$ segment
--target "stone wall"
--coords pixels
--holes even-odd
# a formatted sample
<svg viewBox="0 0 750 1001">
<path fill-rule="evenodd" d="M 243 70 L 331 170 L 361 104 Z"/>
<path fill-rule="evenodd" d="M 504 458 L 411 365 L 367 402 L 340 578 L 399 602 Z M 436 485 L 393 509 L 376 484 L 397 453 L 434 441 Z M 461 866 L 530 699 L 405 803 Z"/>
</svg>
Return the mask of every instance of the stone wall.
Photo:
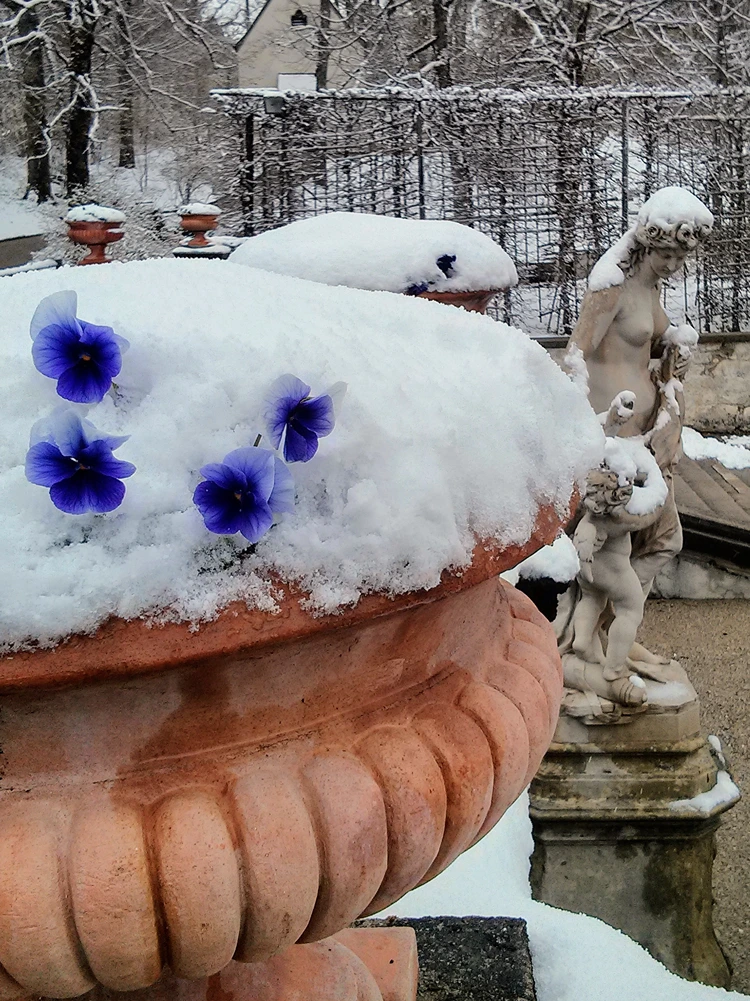
<svg viewBox="0 0 750 1001">
<path fill-rule="evenodd" d="M 685 382 L 686 424 L 704 433 L 739 434 L 750 434 L 750 333 L 735 333 L 702 335 Z M 565 339 L 556 337 L 539 339 L 558 363 L 564 355 Z"/>
<path fill-rule="evenodd" d="M 736 333 L 720 335 L 703 335 L 694 354 L 685 384 L 686 423 L 702 432 L 741 434 L 750 434 L 750 333 Z"/>
</svg>

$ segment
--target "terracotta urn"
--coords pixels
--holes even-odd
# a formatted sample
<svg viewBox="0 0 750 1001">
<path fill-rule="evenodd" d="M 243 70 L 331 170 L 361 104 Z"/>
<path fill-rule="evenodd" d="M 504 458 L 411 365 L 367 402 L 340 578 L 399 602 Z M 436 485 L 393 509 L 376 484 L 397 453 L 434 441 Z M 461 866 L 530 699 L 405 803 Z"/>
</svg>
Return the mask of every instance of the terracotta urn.
<svg viewBox="0 0 750 1001">
<path fill-rule="evenodd" d="M 204 248 L 212 246 L 206 238 L 206 232 L 214 231 L 217 227 L 220 209 L 207 205 L 201 207 L 206 211 L 194 211 L 191 206 L 185 206 L 178 211 L 181 217 L 181 228 L 186 235 L 193 234 L 192 238 L 184 245 L 190 248 Z"/>
<path fill-rule="evenodd" d="M 297 997 L 322 1001 L 379 1001 L 382 991 L 348 938 L 331 939 L 359 917 L 377 912 L 441 871 L 492 827 L 533 776 L 554 733 L 563 686 L 553 630 L 528 599 L 496 576 L 556 536 L 561 519 L 552 509 L 541 509 L 529 543 L 503 550 L 477 545 L 470 568 L 444 576 L 438 587 L 393 598 L 372 594 L 338 616 L 311 617 L 300 595 L 281 585 L 281 611 L 274 615 L 235 604 L 195 631 L 184 624 L 110 620 L 94 636 L 74 637 L 56 648 L 0 657 L 3 756 L 0 774 L 0 1000 L 37 996 L 59 998 L 138 990 L 137 997 L 261 1001 Z"/>
<path fill-rule="evenodd" d="M 124 235 L 121 222 L 93 221 L 68 221 L 68 237 L 75 243 L 87 246 L 89 250 L 89 254 L 77 263 L 80 265 L 107 263 L 106 248 L 108 244 L 121 240 Z"/>
<path fill-rule="evenodd" d="M 469 311 L 473 311 L 485 314 L 490 302 L 504 290 L 496 290 L 445 291 L 427 291 L 419 293 L 419 297 L 457 306 Z"/>
</svg>

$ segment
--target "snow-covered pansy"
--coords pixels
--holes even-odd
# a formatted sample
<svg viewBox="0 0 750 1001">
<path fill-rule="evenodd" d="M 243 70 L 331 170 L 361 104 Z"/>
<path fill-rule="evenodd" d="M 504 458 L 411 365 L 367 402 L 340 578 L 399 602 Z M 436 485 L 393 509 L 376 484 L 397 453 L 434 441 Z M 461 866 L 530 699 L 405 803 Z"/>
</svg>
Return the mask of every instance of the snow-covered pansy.
<svg viewBox="0 0 750 1001">
<path fill-rule="evenodd" d="M 30 447 L 26 457 L 25 468 L 26 477 L 32 483 L 49 488 L 51 500 L 58 509 L 70 514 L 105 513 L 113 510 L 121 504 L 127 489 L 121 481 L 134 473 L 136 468 L 132 463 L 115 458 L 112 452 L 128 440 L 128 436 L 109 436 L 100 434 L 90 422 L 84 420 L 71 408 L 60 408 L 50 417 L 37 422 L 32 429 Z"/>
<path fill-rule="evenodd" d="M 33 342 L 32 355 L 36 368 L 44 375 L 57 380 L 57 392 L 62 398 L 77 403 L 99 403 L 122 368 L 122 353 L 129 345 L 125 339 L 116 335 L 110 327 L 96 325 L 76 318 L 77 294 L 73 291 L 61 291 L 48 296 L 40 302 L 32 318 L 30 331 Z"/>
<path fill-rule="evenodd" d="M 274 513 L 292 512 L 294 505 L 294 484 L 291 474 L 283 462 L 268 449 L 250 446 L 234 450 L 226 455 L 222 463 L 207 464 L 200 471 L 205 478 L 195 489 L 193 499 L 210 531 L 219 534 L 234 534 L 239 532 L 251 543 L 257 542 L 272 526 Z"/>
<path fill-rule="evenodd" d="M 316 397 L 310 397 L 311 387 L 293 375 L 287 374 L 276 379 L 265 398 L 262 415 L 272 444 L 277 449 L 283 445 L 284 458 L 289 462 L 309 461 L 318 450 L 318 439 L 331 433 L 335 425 L 334 398 L 337 392 L 344 393 L 346 386 L 340 382 L 327 393 Z"/>
</svg>

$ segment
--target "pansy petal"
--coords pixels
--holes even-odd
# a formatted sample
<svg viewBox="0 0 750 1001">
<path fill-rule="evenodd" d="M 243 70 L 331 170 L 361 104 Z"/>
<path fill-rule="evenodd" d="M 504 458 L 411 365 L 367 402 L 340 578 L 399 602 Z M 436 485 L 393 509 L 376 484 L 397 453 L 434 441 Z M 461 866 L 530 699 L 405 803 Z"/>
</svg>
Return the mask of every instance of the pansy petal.
<svg viewBox="0 0 750 1001">
<path fill-rule="evenodd" d="M 349 385 L 342 381 L 338 381 L 325 391 L 325 395 L 330 397 L 333 405 L 334 413 L 334 417 L 338 415 Z"/>
<path fill-rule="evenodd" d="M 115 342 L 118 346 L 122 355 L 130 348 L 130 342 L 125 338 L 113 332 L 112 333 L 112 337 Z"/>
<path fill-rule="evenodd" d="M 278 448 L 288 419 L 291 412 L 299 403 L 309 395 L 310 387 L 293 375 L 288 374 L 280 377 L 274 381 L 265 397 L 261 413 L 270 439 L 274 448 Z"/>
<path fill-rule="evenodd" d="M 31 446 L 27 454 L 25 464 L 25 476 L 31 483 L 43 486 L 50 487 L 59 482 L 72 476 L 78 469 L 77 463 L 72 459 L 63 455 L 54 444 L 43 441 Z"/>
<path fill-rule="evenodd" d="M 260 501 L 267 502 L 274 485 L 274 473 L 273 454 L 270 450 L 257 447 L 249 446 L 232 451 L 224 457 L 224 463 L 241 472 L 246 478 L 248 487 Z"/>
<path fill-rule="evenodd" d="M 319 437 L 327 436 L 334 429 L 335 421 L 333 403 L 331 397 L 326 394 L 303 402 L 296 409 L 293 420 L 295 425 L 302 424 Z"/>
<path fill-rule="evenodd" d="M 98 439 L 79 452 L 79 461 L 87 467 L 106 476 L 121 478 L 129 477 L 136 471 L 136 467 L 131 463 L 114 457 L 111 450 L 104 440 Z"/>
<path fill-rule="evenodd" d="M 97 326 L 82 322 L 83 331 L 81 337 L 81 349 L 88 348 L 93 361 L 112 379 L 119 373 L 122 367 L 122 358 L 120 348 L 115 340 L 112 328 Z"/>
<path fill-rule="evenodd" d="M 30 335 L 33 341 L 42 329 L 51 325 L 59 325 L 65 327 L 70 327 L 80 333 L 80 327 L 76 318 L 77 304 L 77 292 L 70 290 L 50 294 L 40 302 L 33 315 L 30 326 Z"/>
<path fill-rule="evenodd" d="M 318 447 L 318 439 L 316 435 L 303 427 L 295 428 L 290 425 L 287 429 L 283 450 L 285 459 L 289 462 L 299 461 L 304 462 L 308 461 L 316 454 Z"/>
<path fill-rule="evenodd" d="M 126 492 L 125 485 L 118 479 L 104 475 L 91 470 L 79 470 L 75 475 L 50 487 L 50 497 L 57 508 L 69 514 L 81 514 L 91 511 L 95 513 L 105 513 L 113 510 L 121 504 Z"/>
<path fill-rule="evenodd" d="M 193 500 L 202 516 L 207 529 L 217 534 L 234 534 L 239 531 L 240 523 L 240 504 L 232 492 L 218 486 L 210 480 L 206 480 L 198 484 L 194 492 Z"/>
<path fill-rule="evenodd" d="M 62 398 L 79 403 L 99 403 L 111 386 L 112 381 L 111 377 L 95 363 L 91 362 L 79 361 L 59 377 L 57 387 L 57 392 Z"/>
<path fill-rule="evenodd" d="M 294 480 L 289 469 L 278 457 L 274 457 L 274 486 L 267 503 L 273 513 L 290 512 L 294 511 L 295 491 Z"/>
<path fill-rule="evenodd" d="M 202 467 L 200 470 L 201 475 L 223 489 L 231 492 L 238 491 L 244 491 L 247 487 L 247 481 L 245 476 L 237 470 L 229 466 L 222 463 L 211 463 Z"/>
<path fill-rule="evenodd" d="M 42 374 L 51 378 L 59 379 L 71 366 L 75 364 L 79 356 L 80 336 L 77 330 L 67 326 L 57 325 L 48 325 L 41 330 L 32 345 L 32 356 L 35 366 Z"/>
<path fill-rule="evenodd" d="M 96 433 L 96 429 L 87 421 L 83 421 L 73 408 L 67 406 L 57 407 L 48 420 L 48 427 L 51 439 L 65 456 L 76 456 L 88 443 L 89 439 L 86 433 L 88 429 Z"/>
<path fill-rule="evenodd" d="M 260 502 L 248 509 L 244 508 L 241 513 L 239 531 L 251 543 L 257 542 L 269 529 L 274 521 L 270 506 L 266 503 Z"/>
<path fill-rule="evenodd" d="M 98 439 L 93 438 L 89 438 L 89 443 L 94 440 L 102 440 L 112 452 L 130 439 L 131 435 L 125 435 L 123 436 L 104 436 Z"/>
</svg>

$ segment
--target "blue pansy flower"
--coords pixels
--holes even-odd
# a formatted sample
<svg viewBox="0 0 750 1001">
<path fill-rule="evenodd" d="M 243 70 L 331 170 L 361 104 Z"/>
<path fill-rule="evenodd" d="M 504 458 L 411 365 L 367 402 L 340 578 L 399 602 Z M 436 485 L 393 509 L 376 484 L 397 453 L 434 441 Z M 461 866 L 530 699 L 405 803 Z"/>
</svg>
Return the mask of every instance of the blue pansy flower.
<svg viewBox="0 0 750 1001">
<path fill-rule="evenodd" d="M 333 394 L 341 387 L 345 390 L 344 384 L 337 384 L 329 393 L 316 397 L 310 397 L 310 387 L 294 376 L 288 374 L 280 377 L 272 384 L 264 402 L 263 415 L 271 442 L 278 449 L 283 441 L 283 457 L 289 462 L 299 461 L 306 462 L 314 456 L 318 448 L 318 439 L 332 433 L 335 422 Z"/>
<path fill-rule="evenodd" d="M 454 271 L 453 266 L 456 260 L 456 255 L 445 254 L 437 259 L 436 263 L 438 268 L 442 271 L 446 278 L 450 278 Z"/>
<path fill-rule="evenodd" d="M 210 531 L 219 534 L 233 534 L 240 532 L 251 544 L 256 542 L 271 528 L 274 514 L 294 511 L 294 484 L 291 474 L 283 462 L 268 449 L 250 446 L 234 450 L 226 455 L 222 463 L 208 464 L 200 470 L 205 479 L 195 489 L 193 499 Z"/>
<path fill-rule="evenodd" d="M 30 447 L 26 457 L 25 471 L 27 479 L 32 483 L 49 488 L 51 500 L 58 509 L 70 514 L 105 513 L 113 510 L 121 504 L 125 494 L 125 485 L 120 481 L 132 475 L 136 468 L 132 463 L 116 459 L 112 452 L 128 440 L 128 436 L 108 436 L 100 434 L 90 422 L 83 420 L 71 409 L 65 408 L 36 424 L 32 430 Z"/>
<path fill-rule="evenodd" d="M 40 302 L 31 321 L 32 355 L 36 367 L 42 374 L 57 380 L 57 393 L 65 399 L 78 403 L 96 403 L 101 401 L 122 368 L 122 353 L 129 346 L 127 341 L 115 334 L 111 327 L 96 325 L 77 319 L 77 294 L 73 291 L 61 291 L 48 296 Z"/>
</svg>

